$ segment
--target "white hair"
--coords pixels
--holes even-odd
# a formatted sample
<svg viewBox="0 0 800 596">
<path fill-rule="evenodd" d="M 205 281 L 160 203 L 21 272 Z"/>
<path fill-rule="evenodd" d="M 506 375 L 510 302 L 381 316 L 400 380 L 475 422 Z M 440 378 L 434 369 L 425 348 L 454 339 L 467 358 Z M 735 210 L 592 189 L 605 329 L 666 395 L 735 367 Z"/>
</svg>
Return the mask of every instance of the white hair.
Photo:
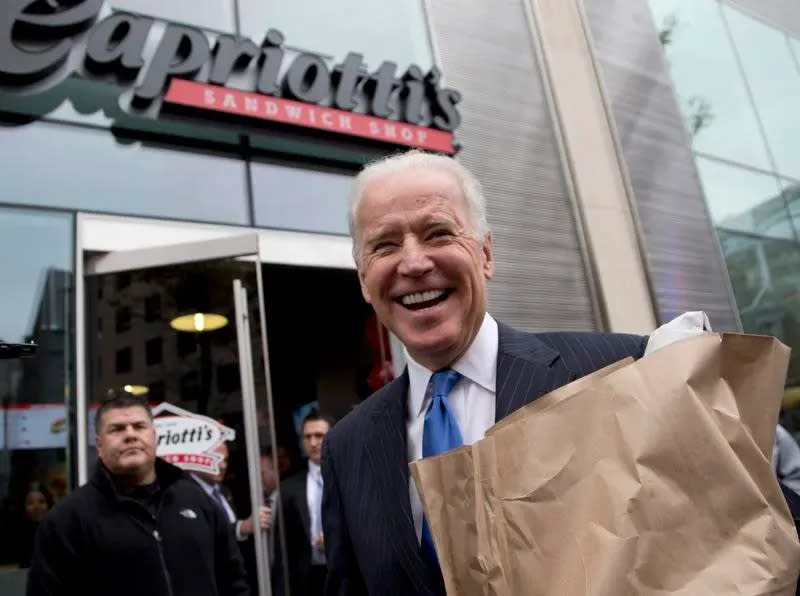
<svg viewBox="0 0 800 596">
<path fill-rule="evenodd" d="M 357 211 L 367 185 L 375 179 L 388 174 L 419 168 L 439 169 L 453 174 L 461 186 L 471 220 L 472 231 L 475 237 L 482 243 L 489 230 L 486 214 L 486 205 L 480 182 L 469 170 L 453 158 L 444 155 L 415 150 L 411 150 L 375 161 L 365 166 L 355 178 L 350 194 L 348 220 L 349 228 L 353 241 L 353 256 L 357 266 L 360 261 L 360 234 L 356 223 Z"/>
</svg>

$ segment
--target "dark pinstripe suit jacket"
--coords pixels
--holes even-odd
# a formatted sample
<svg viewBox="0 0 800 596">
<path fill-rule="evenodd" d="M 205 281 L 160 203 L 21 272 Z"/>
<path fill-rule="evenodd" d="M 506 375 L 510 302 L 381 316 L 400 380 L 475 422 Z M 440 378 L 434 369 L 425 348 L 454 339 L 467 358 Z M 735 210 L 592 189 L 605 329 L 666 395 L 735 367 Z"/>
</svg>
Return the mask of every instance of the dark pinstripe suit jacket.
<svg viewBox="0 0 800 596">
<path fill-rule="evenodd" d="M 408 491 L 409 474 L 407 457 L 406 414 L 408 375 L 404 374 L 371 396 L 330 431 L 324 443 L 322 468 L 324 480 L 323 519 L 328 569 L 327 596 L 350 596 L 368 594 L 376 596 L 445 594 L 441 575 L 429 566 L 421 555 L 413 523 Z M 642 336 L 598 333 L 523 333 L 500 324 L 496 384 L 496 420 L 500 419 L 524 405 L 560 386 L 628 356 L 641 357 L 648 339 Z"/>
</svg>

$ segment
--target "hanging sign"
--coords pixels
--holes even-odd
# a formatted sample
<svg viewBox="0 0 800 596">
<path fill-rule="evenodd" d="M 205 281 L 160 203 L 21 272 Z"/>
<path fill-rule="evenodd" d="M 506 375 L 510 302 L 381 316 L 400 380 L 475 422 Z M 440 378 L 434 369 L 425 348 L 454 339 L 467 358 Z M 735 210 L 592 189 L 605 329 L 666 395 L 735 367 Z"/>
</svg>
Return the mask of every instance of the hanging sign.
<svg viewBox="0 0 800 596">
<path fill-rule="evenodd" d="M 223 442 L 234 440 L 236 435 L 234 430 L 209 417 L 197 414 L 163 401 L 152 409 L 157 439 L 156 455 L 169 462 L 188 471 L 200 472 L 215 475 L 219 474 L 219 464 L 224 458 L 214 450 Z"/>
</svg>

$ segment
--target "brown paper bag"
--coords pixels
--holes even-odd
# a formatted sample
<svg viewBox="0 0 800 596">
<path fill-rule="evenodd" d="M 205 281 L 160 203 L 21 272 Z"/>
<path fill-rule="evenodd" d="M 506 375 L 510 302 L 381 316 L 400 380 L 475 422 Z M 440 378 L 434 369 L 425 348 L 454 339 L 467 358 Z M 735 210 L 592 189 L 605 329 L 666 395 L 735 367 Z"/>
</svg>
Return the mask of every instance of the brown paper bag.
<svg viewBox="0 0 800 596">
<path fill-rule="evenodd" d="M 551 407 L 557 403 L 572 396 L 596 381 L 635 361 L 631 356 L 617 362 L 598 370 L 559 388 L 513 412 L 487 430 L 486 435 L 488 436 L 493 434 L 503 427 L 534 413 Z"/>
<path fill-rule="evenodd" d="M 727 334 L 706 334 L 668 346 L 582 386 L 577 392 L 559 391 L 563 399 L 540 398 L 543 404 L 496 428 L 477 444 L 413 463 L 412 471 L 426 511 L 449 594 L 462 596 L 561 595 L 793 595 L 800 565 L 800 553 L 795 528 L 769 462 L 790 350 L 773 338 Z"/>
</svg>

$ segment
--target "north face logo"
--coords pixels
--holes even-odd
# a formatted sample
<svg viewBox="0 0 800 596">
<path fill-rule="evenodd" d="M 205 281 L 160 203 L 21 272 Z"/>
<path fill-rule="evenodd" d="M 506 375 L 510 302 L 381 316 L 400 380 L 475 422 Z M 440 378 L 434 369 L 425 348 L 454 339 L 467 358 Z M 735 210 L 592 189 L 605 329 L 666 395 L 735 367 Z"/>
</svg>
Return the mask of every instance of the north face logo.
<svg viewBox="0 0 800 596">
<path fill-rule="evenodd" d="M 58 69 L 68 57 L 73 45 L 69 37 L 86 31 L 96 19 L 104 0 L 2 0 L 3 7 L 0 11 L 0 84 L 26 84 L 40 81 Z"/>
</svg>

